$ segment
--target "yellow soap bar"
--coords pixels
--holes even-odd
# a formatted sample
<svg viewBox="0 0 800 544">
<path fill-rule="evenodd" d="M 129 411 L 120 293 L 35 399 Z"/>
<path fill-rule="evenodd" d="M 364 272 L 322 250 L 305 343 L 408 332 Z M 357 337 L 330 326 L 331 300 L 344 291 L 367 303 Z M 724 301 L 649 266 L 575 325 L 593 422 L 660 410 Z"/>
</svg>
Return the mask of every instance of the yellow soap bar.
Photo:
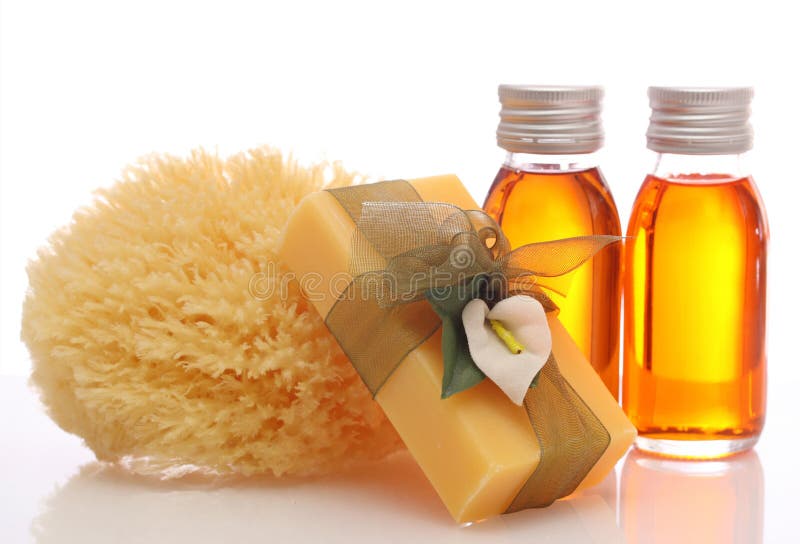
<svg viewBox="0 0 800 544">
<path fill-rule="evenodd" d="M 457 522 L 475 521 L 503 513 L 536 468 L 540 459 L 540 446 L 524 409 L 514 404 L 489 380 L 445 400 L 441 399 L 442 374 L 441 337 L 439 331 L 405 358 L 377 394 L 376 399 Z M 348 271 L 354 223 L 332 194 L 323 191 L 305 197 L 287 223 L 279 254 L 280 258 L 296 276 L 309 299 L 323 317 L 327 314 L 346 284 L 341 275 Z M 636 431 L 556 317 L 550 317 L 554 354 L 562 374 L 610 433 L 611 441 L 606 451 L 581 483 L 578 489 L 601 482 L 633 441 Z M 439 176 L 410 181 L 424 201 L 451 203 L 466 210 L 479 208 L 456 176 Z"/>
</svg>

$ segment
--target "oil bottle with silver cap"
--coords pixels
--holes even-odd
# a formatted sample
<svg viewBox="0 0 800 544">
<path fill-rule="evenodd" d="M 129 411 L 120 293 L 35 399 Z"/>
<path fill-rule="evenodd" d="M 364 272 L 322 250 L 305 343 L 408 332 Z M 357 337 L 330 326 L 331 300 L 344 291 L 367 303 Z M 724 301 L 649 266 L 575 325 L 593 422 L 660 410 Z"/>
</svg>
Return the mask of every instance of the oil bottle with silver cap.
<svg viewBox="0 0 800 544">
<path fill-rule="evenodd" d="M 603 130 L 600 116 L 603 91 L 600 87 L 502 85 L 498 88 L 501 107 L 497 136 L 498 145 L 508 153 L 489 191 L 484 208 L 500 225 L 514 247 L 534 242 L 596 234 L 620 235 L 621 230 L 616 205 L 597 163 L 597 151 L 603 146 Z M 604 249 L 574 273 L 567 298 L 553 292 L 552 297 L 560 309 L 560 319 L 614 397 L 618 398 L 619 374 L 619 335 L 621 280 L 621 244 L 615 244 Z"/>
<path fill-rule="evenodd" d="M 638 430 L 637 447 L 650 452 L 674 457 L 709 458 L 726 456 L 754 446 L 764 424 L 766 397 L 766 355 L 765 351 L 767 219 L 758 190 L 746 167 L 745 154 L 752 146 L 753 134 L 749 119 L 752 88 L 675 88 L 653 87 L 648 90 L 652 113 L 647 134 L 647 147 L 656 152 L 656 167 L 646 178 L 635 201 L 627 232 L 626 252 L 623 407 Z"/>
</svg>

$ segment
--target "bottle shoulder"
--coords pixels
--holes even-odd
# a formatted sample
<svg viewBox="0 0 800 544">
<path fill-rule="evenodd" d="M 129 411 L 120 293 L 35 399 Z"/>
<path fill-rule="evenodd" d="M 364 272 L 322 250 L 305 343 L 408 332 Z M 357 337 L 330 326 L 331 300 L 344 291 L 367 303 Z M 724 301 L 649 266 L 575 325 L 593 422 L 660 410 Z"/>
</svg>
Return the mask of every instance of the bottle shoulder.
<svg viewBox="0 0 800 544">
<path fill-rule="evenodd" d="M 717 176 L 695 176 L 673 177 L 666 179 L 653 175 L 647 175 L 635 199 L 628 227 L 628 236 L 634 236 L 639 229 L 655 229 L 657 224 L 663 224 L 662 228 L 685 227 L 689 236 L 692 229 L 708 227 L 723 219 L 731 224 L 745 224 L 761 238 L 768 239 L 769 230 L 766 212 L 762 199 L 754 180 L 751 176 L 736 178 Z"/>
<path fill-rule="evenodd" d="M 502 218 L 510 216 L 521 217 L 531 215 L 547 217 L 549 221 L 557 221 L 556 216 L 576 221 L 578 217 L 585 217 L 579 221 L 595 224 L 589 231 L 607 234 L 619 234 L 621 230 L 616 204 L 609 188 L 599 168 L 564 171 L 530 171 L 509 168 L 507 164 L 499 170 L 485 201 L 484 208 L 494 218 Z"/>
<path fill-rule="evenodd" d="M 582 193 L 588 201 L 604 200 L 611 209 L 617 214 L 617 207 L 610 188 L 600 168 L 595 167 L 571 170 L 557 170 L 553 171 L 541 170 L 532 171 L 512 168 L 504 164 L 499 170 L 493 182 L 489 192 L 490 196 L 498 192 L 511 193 L 515 192 L 540 193 L 540 197 L 544 197 L 545 192 L 550 198 L 557 198 L 559 194 L 572 195 L 577 192 Z"/>
</svg>

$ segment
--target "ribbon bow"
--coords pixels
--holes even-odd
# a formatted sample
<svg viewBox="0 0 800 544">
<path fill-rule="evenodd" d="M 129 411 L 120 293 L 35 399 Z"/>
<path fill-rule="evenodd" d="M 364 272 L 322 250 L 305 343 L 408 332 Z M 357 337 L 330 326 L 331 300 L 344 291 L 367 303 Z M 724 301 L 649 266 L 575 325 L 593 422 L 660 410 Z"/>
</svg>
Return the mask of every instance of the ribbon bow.
<svg viewBox="0 0 800 544">
<path fill-rule="evenodd" d="M 400 180 L 329 190 L 356 223 L 350 261 L 351 282 L 328 313 L 325 322 L 374 396 L 405 357 L 443 325 L 433 301 L 467 302 L 477 296 L 491 305 L 513 294 L 527 294 L 539 300 L 548 312 L 557 309 L 543 289 L 562 292 L 566 275 L 606 246 L 621 239 L 614 236 L 588 236 L 531 244 L 513 250 L 498 224 L 481 210 L 463 210 L 451 204 L 424 202 L 410 183 Z M 537 377 L 537 384 L 526 395 L 523 403 L 543 450 L 539 464 L 507 511 L 547 505 L 573 491 L 606 449 L 611 436 L 562 376 L 552 355 Z M 443 383 L 455 383 L 454 391 L 484 376 L 471 376 L 444 376 Z"/>
</svg>

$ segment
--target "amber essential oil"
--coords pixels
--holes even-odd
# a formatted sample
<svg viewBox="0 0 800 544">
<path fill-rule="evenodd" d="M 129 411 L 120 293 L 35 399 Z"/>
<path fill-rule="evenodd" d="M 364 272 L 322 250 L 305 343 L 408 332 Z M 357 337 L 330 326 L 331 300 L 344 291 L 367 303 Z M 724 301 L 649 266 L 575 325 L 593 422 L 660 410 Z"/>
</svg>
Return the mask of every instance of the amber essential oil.
<svg viewBox="0 0 800 544">
<path fill-rule="evenodd" d="M 594 234 L 620 234 L 620 224 L 615 203 L 599 170 L 595 167 L 570 171 L 568 165 L 557 171 L 552 158 L 541 157 L 535 160 L 550 161 L 549 166 L 529 162 L 516 166 L 508 163 L 500 169 L 487 197 L 484 208 L 500 225 L 513 247 L 535 242 Z M 577 270 L 571 279 L 567 297 L 555 293 L 548 293 L 560 309 L 559 318 L 610 391 L 616 398 L 619 385 L 619 334 L 622 244 L 615 244 L 604 249 Z"/>
<path fill-rule="evenodd" d="M 766 258 L 769 233 L 764 207 L 753 179 L 746 174 L 740 154 L 750 147 L 749 125 L 722 127 L 718 117 L 749 110 L 749 90 L 685 91 L 667 89 L 651 91 L 655 122 L 651 118 L 650 146 L 660 153 L 655 173 L 647 176 L 635 202 L 628 227 L 626 248 L 623 407 L 638 430 L 637 446 L 644 450 L 670 456 L 697 458 L 720 457 L 750 448 L 756 442 L 764 424 L 766 401 Z M 718 123 L 698 137 L 698 130 L 716 116 Z"/>
</svg>

